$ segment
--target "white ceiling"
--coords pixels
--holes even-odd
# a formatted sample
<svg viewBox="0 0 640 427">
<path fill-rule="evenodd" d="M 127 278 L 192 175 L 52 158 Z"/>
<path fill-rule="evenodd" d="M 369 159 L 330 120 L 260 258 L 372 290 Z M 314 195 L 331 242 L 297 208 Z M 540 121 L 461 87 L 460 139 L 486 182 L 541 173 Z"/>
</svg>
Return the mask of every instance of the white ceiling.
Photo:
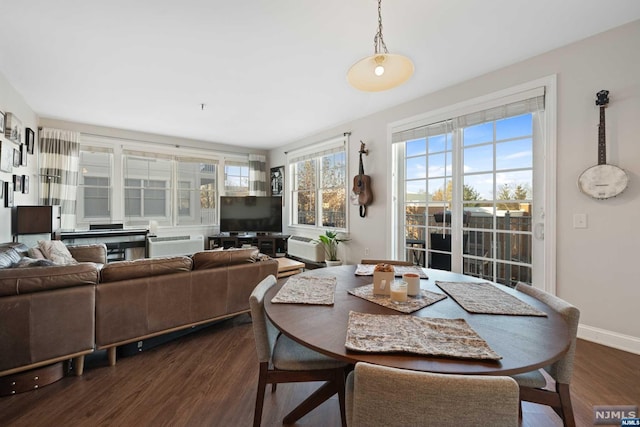
<svg viewBox="0 0 640 427">
<path fill-rule="evenodd" d="M 106 0 L 0 0 L 0 71 L 39 116 L 84 123 L 263 149 L 274 148 L 324 130 L 640 18 L 640 0 L 383 0 L 382 11 L 385 42 L 390 52 L 404 54 L 413 59 L 417 71 L 407 84 L 382 93 L 362 93 L 348 86 L 345 73 L 356 60 L 373 53 L 373 40 L 377 27 L 377 0 Z"/>
</svg>

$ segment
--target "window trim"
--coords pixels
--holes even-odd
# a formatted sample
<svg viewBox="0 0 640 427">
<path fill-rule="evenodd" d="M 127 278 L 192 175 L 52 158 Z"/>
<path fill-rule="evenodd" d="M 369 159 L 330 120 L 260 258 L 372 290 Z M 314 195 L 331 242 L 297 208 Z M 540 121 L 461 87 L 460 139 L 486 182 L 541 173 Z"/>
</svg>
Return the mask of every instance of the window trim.
<svg viewBox="0 0 640 427">
<path fill-rule="evenodd" d="M 296 149 L 285 152 L 286 158 L 287 173 L 285 178 L 287 191 L 285 196 L 289 198 L 288 227 L 310 230 L 324 230 L 328 229 L 335 230 L 342 232 L 348 232 L 349 228 L 349 192 L 348 181 L 349 149 L 348 151 L 350 133 L 344 133 L 344 134 Z M 303 160 L 314 159 L 316 160 L 325 155 L 333 152 L 344 152 L 345 158 L 345 181 L 344 185 L 345 195 L 345 228 L 329 227 L 322 225 L 293 224 L 293 217 L 298 214 L 292 210 L 294 210 L 293 196 L 294 192 L 294 167 L 295 163 Z M 316 169 L 315 184 L 316 200 L 321 201 L 320 193 L 321 191 L 320 180 L 320 169 Z M 322 219 L 322 214 L 321 203 L 316 203 L 316 218 Z"/>
<path fill-rule="evenodd" d="M 146 158 L 164 158 L 172 161 L 171 182 L 172 186 L 170 196 L 169 205 L 172 228 L 179 227 L 219 227 L 219 210 L 215 215 L 215 221 L 210 224 L 190 224 L 180 225 L 177 206 L 173 202 L 177 197 L 177 162 L 196 160 L 201 163 L 213 163 L 217 165 L 216 188 L 215 193 L 218 198 L 225 193 L 224 182 L 224 167 L 227 162 L 238 163 L 249 165 L 249 153 L 208 150 L 195 147 L 185 147 L 173 144 L 138 140 L 122 137 L 85 133 L 81 133 L 80 140 L 80 151 L 109 151 L 112 156 L 110 175 L 111 183 L 111 214 L 109 221 L 127 223 L 124 206 L 124 170 L 125 156 L 138 154 Z M 88 226 L 90 221 L 78 221 L 75 226 Z M 217 202 L 216 209 L 220 209 Z"/>
<path fill-rule="evenodd" d="M 544 198 L 542 211 L 536 212 L 534 221 L 543 225 L 536 227 L 535 234 L 543 237 L 544 253 L 544 276 L 538 282 L 534 281 L 534 285 L 553 294 L 556 292 L 556 256 L 557 178 L 556 168 L 557 164 L 557 75 L 554 74 L 518 85 L 473 98 L 387 124 L 387 157 L 393 160 L 387 164 L 387 196 L 387 205 L 395 206 L 394 196 L 398 178 L 393 172 L 397 160 L 392 142 L 393 134 L 423 125 L 445 120 L 452 117 L 488 109 L 521 97 L 523 93 L 541 87 L 545 88 L 545 118 L 543 131 L 545 135 L 544 156 Z M 392 209 L 390 223 L 386 230 L 385 237 L 391 244 L 391 254 L 398 254 L 398 242 L 394 235 L 399 229 L 399 221 L 397 210 Z"/>
</svg>

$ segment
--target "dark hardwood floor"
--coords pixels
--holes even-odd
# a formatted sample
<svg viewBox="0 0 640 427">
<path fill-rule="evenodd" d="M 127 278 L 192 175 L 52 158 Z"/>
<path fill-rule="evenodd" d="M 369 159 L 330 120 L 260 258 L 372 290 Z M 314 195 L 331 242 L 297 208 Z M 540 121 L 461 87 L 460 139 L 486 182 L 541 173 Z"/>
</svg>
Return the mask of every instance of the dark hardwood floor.
<svg viewBox="0 0 640 427">
<path fill-rule="evenodd" d="M 242 315 L 133 356 L 120 358 L 115 367 L 108 367 L 105 353 L 95 354 L 88 360 L 82 377 L 68 376 L 55 383 L 37 390 L 0 398 L 0 426 L 237 426 L 250 426 L 252 422 L 258 371 L 250 317 Z M 579 340 L 571 392 L 578 426 L 593 426 L 593 405 L 640 405 L 640 356 Z M 280 384 L 273 395 L 268 388 L 264 406 L 263 426 L 279 426 L 284 415 L 317 388 L 317 384 Z M 336 396 L 302 419 L 296 426 L 340 426 L 340 420 Z M 522 425 L 527 427 L 562 426 L 560 419 L 548 407 L 525 403 Z"/>
</svg>

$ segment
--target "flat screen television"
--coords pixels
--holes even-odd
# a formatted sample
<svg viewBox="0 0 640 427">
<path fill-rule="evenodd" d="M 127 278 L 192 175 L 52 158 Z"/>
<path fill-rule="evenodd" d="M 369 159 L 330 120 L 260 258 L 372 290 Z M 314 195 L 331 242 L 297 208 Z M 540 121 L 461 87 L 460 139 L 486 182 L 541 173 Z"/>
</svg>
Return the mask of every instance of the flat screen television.
<svg viewBox="0 0 640 427">
<path fill-rule="evenodd" d="M 250 196 L 240 197 L 222 196 L 220 200 L 220 232 L 242 233 L 246 232 L 259 233 L 282 233 L 282 198 L 271 196 Z"/>
</svg>

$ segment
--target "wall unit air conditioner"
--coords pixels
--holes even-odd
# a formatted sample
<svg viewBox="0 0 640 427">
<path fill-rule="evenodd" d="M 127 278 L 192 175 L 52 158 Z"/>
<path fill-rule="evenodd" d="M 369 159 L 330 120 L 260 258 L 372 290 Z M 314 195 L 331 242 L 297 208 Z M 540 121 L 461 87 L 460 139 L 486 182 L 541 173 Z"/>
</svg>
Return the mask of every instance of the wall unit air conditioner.
<svg viewBox="0 0 640 427">
<path fill-rule="evenodd" d="M 325 258 L 325 254 L 322 245 L 310 238 L 299 236 L 290 236 L 287 242 L 287 252 L 290 256 L 314 262 L 323 262 Z"/>
<path fill-rule="evenodd" d="M 196 236 L 159 237 L 148 237 L 148 255 L 150 258 L 167 256 L 190 255 L 194 254 L 196 252 L 204 250 L 204 238 L 201 234 Z"/>
</svg>

